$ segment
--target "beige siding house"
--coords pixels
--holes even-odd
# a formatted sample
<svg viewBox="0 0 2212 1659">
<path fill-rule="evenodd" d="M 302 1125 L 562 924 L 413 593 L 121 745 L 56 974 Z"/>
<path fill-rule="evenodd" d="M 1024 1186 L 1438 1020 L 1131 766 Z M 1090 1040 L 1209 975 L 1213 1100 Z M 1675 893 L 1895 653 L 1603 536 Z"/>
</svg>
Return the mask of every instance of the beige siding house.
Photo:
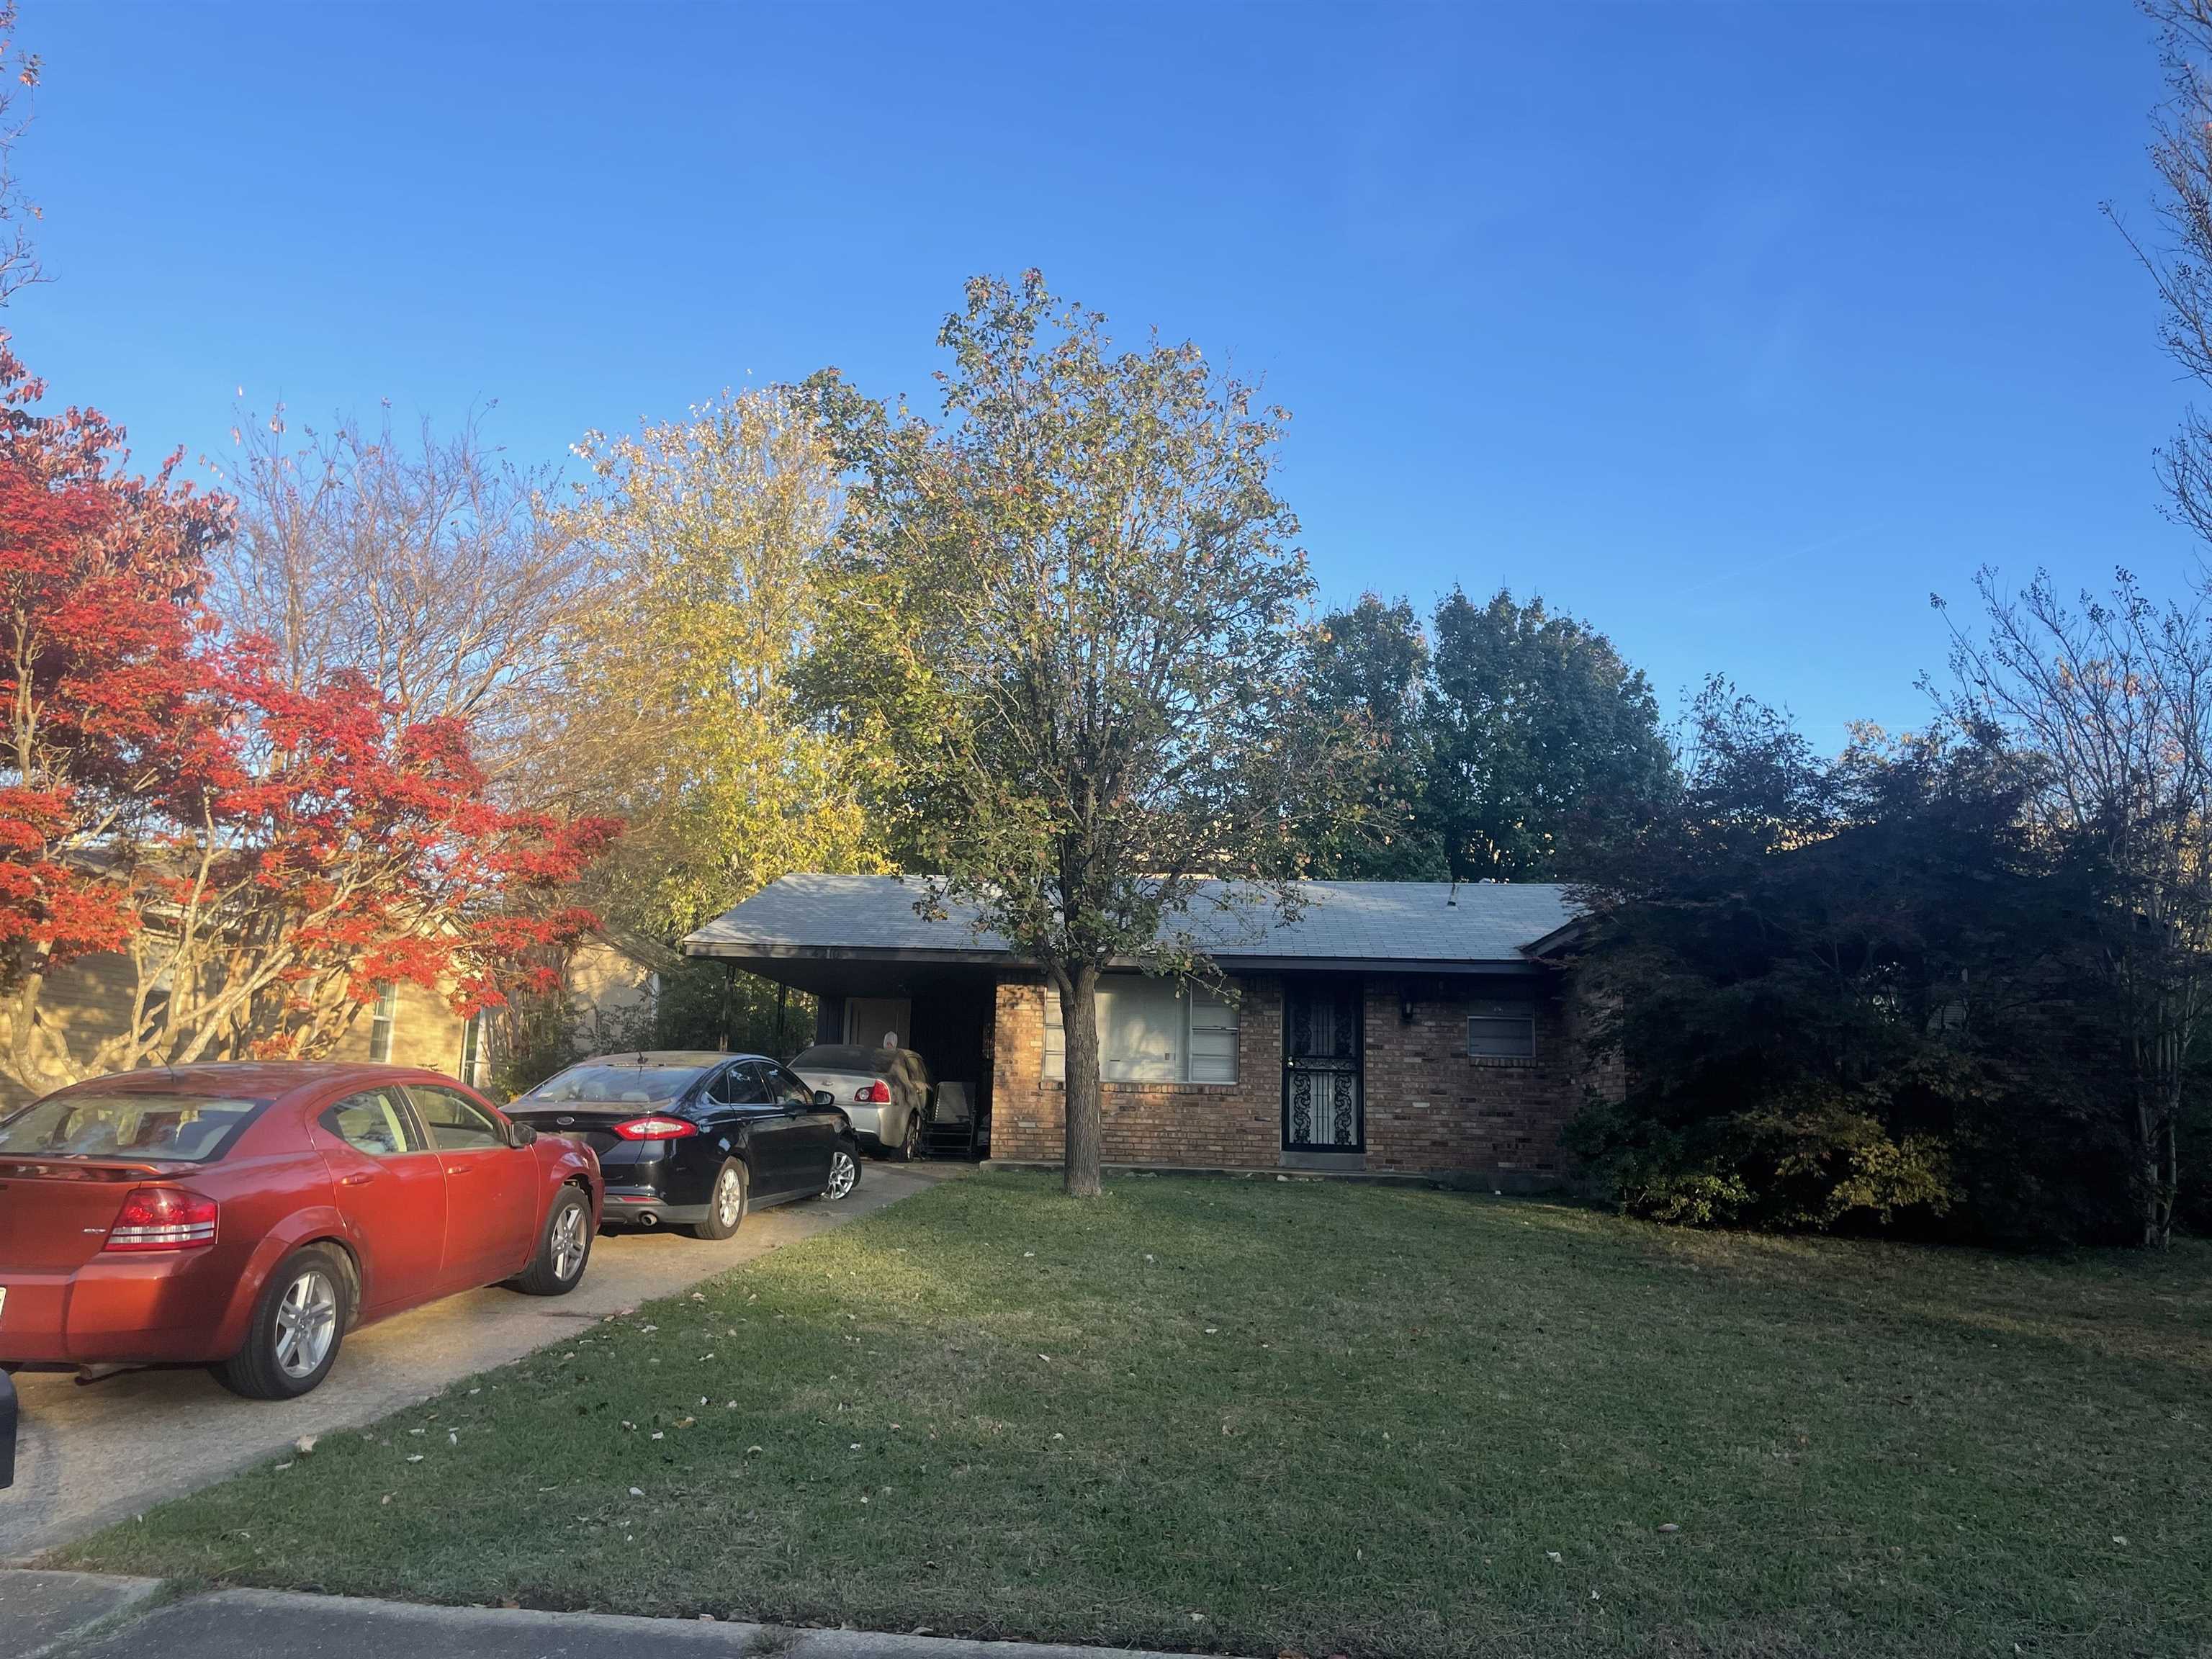
<svg viewBox="0 0 2212 1659">
<path fill-rule="evenodd" d="M 465 1021 L 453 1012 L 442 997 L 410 983 L 391 987 L 378 1002 L 360 1011 L 333 1052 L 334 1058 L 427 1066 L 477 1083 L 485 1071 L 481 1020 Z M 55 972 L 45 988 L 41 1009 L 67 1038 L 71 1053 L 83 1054 L 122 1031 L 128 1018 L 136 978 L 130 957 L 117 951 L 84 957 Z M 31 1097 L 27 1091 L 0 1076 L 0 1110 L 9 1109 Z M 229 1054 L 212 1054 L 208 1059 L 236 1058 Z"/>
</svg>

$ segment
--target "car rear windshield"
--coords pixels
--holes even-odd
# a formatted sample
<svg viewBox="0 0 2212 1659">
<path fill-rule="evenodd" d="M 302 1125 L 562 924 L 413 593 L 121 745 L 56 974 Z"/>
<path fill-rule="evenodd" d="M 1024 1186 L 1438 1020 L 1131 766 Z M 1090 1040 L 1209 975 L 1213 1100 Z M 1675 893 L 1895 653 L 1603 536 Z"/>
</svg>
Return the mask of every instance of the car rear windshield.
<svg viewBox="0 0 2212 1659">
<path fill-rule="evenodd" d="M 561 1073 L 513 1103 L 517 1107 L 564 1104 L 634 1104 L 674 1101 L 708 1068 L 696 1065 L 658 1066 L 633 1064 L 578 1065 Z"/>
<path fill-rule="evenodd" d="M 793 1069 L 848 1072 L 891 1077 L 895 1058 L 900 1051 L 865 1045 L 832 1044 L 815 1046 L 801 1053 L 791 1063 Z"/>
<path fill-rule="evenodd" d="M 260 1100 L 132 1091 L 111 1094 L 69 1094 L 38 1102 L 0 1122 L 0 1157 L 118 1158 L 209 1162 L 221 1157 L 236 1134 L 266 1103 Z"/>
</svg>

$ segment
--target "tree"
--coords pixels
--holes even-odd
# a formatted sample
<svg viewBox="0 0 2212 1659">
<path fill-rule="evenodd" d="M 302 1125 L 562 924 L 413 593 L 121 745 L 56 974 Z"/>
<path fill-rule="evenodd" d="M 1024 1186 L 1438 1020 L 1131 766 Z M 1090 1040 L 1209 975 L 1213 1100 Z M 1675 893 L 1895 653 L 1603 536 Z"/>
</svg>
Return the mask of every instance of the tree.
<svg viewBox="0 0 2212 1659">
<path fill-rule="evenodd" d="M 572 519 L 549 499 L 550 475 L 520 471 L 502 460 L 473 415 L 450 437 L 440 437 L 427 422 L 410 441 L 386 423 L 374 431 L 344 420 L 326 434 L 293 431 L 282 408 L 270 420 L 240 419 L 234 483 L 240 500 L 238 536 L 217 550 L 212 603 L 235 632 L 269 638 L 289 682 L 305 688 L 340 672 L 365 674 L 404 721 L 458 720 L 467 725 L 473 750 L 507 796 L 544 805 L 568 801 L 574 751 L 563 718 L 566 674 L 580 628 L 604 610 L 608 577 Z"/>
<path fill-rule="evenodd" d="M 1331 817 L 1346 780 L 1337 744 L 1313 717 L 1301 616 L 1311 588 L 1292 514 L 1274 491 L 1273 475 L 1283 411 L 1261 406 L 1254 388 L 1209 369 L 1195 345 L 1159 342 L 1115 353 L 1101 314 L 1056 301 L 1033 270 L 1016 283 L 978 276 L 938 336 L 953 366 L 940 374 L 941 423 L 858 397 L 833 369 L 811 383 L 849 489 L 840 544 L 845 592 L 823 651 L 851 723 L 876 719 L 908 735 L 895 791 L 913 806 L 915 842 L 934 875 L 922 884 L 921 908 L 941 914 L 957 901 L 1042 971 L 1060 1004 L 1066 1036 L 1066 1190 L 1079 1196 L 1100 1192 L 1101 1131 L 1096 991 L 1101 972 L 1126 960 L 1173 972 L 1199 965 L 1207 928 L 1293 905 L 1311 825 Z"/>
<path fill-rule="evenodd" d="M 381 983 L 403 978 L 447 990 L 464 1011 L 496 1002 L 533 951 L 586 922 L 558 896 L 616 826 L 509 811 L 490 803 L 459 721 L 411 718 L 362 675 L 340 672 L 303 684 L 265 641 L 221 641 L 204 601 L 209 553 L 230 530 L 230 506 L 173 481 L 175 459 L 149 479 L 123 475 L 122 432 L 90 410 L 40 416 L 29 407 L 43 392 L 0 343 L 0 692 L 9 720 L 0 808 L 0 1069 L 31 1091 L 155 1060 L 325 1052 Z M 118 1032 L 76 1048 L 43 1006 L 52 975 L 72 961 L 106 951 L 124 953 L 131 968 L 130 1003 Z"/>
<path fill-rule="evenodd" d="M 1465 878 L 1553 879 L 1577 873 L 1590 854 L 1669 787 L 1674 763 L 1649 684 L 1621 659 L 1607 637 L 1570 617 L 1548 612 L 1540 599 L 1522 606 L 1503 591 L 1480 607 L 1456 589 L 1441 601 L 1435 614 L 1426 725 L 1431 765 L 1426 799 L 1452 876 Z"/>
<path fill-rule="evenodd" d="M 27 117 L 17 114 L 18 87 L 27 91 L 37 87 L 42 66 L 39 56 L 23 52 L 15 40 L 19 12 L 15 0 L 0 0 L 0 306 L 21 287 L 43 279 L 27 222 L 39 217 L 38 210 L 24 198 L 12 167 L 13 146 L 27 125 Z"/>
<path fill-rule="evenodd" d="M 2119 1048 L 2095 973 L 2094 890 L 2038 832 L 2029 805 L 2040 785 L 2040 765 L 1986 727 L 1949 728 L 1895 742 L 1865 729 L 1838 760 L 1819 759 L 1785 719 L 1714 682 L 1696 705 L 1685 786 L 1649 833 L 1605 853 L 1581 966 L 1599 1008 L 1596 1042 L 1624 1062 L 1620 1098 L 1592 1103 L 1571 1130 L 1571 1141 L 1631 1210 L 1666 1220 L 1808 1228 L 1907 1226 L 2026 1243 L 2110 1239 L 2128 1224 L 2130 1165 L 2106 1085 Z"/>
<path fill-rule="evenodd" d="M 2142 1243 L 2160 1247 L 2168 1241 L 2183 1176 L 2180 1125 L 2212 1036 L 2212 635 L 2203 599 L 2155 602 L 2123 570 L 2108 598 L 2085 594 L 2069 608 L 2040 572 L 2020 594 L 2007 594 L 1987 569 L 1977 578 L 1984 623 L 1978 635 L 1954 629 L 1950 706 L 1957 716 L 2002 729 L 2043 761 L 2041 782 L 2029 803 L 2042 831 L 2093 876 L 2102 902 L 2091 920 L 2099 942 L 2095 969 L 2109 991 L 2124 1038 L 2114 1099 L 2133 1149 Z"/>
<path fill-rule="evenodd" d="M 1369 592 L 1350 609 L 1329 613 L 1315 631 L 1311 678 L 1314 696 L 1325 718 L 1342 722 L 1364 738 L 1352 750 L 1364 769 L 1357 805 L 1337 833 L 1315 850 L 1315 874 L 1339 879 L 1438 880 L 1449 874 L 1443 836 L 1427 793 L 1431 749 L 1425 714 L 1430 657 L 1428 642 L 1409 603 L 1402 598 L 1390 604 Z"/>
<path fill-rule="evenodd" d="M 229 505 L 174 482 L 175 455 L 149 479 L 121 476 L 123 433 L 94 410 L 33 411 L 45 392 L 0 335 L 0 692 L 7 722 L 0 790 L 0 1066 L 35 1090 L 66 1062 L 39 1013 L 41 990 L 54 970 L 87 955 L 124 947 L 138 925 L 125 874 L 131 850 L 204 810 L 220 750 L 198 697 L 205 682 L 194 605 L 204 581 L 204 552 L 228 531 Z"/>
<path fill-rule="evenodd" d="M 839 512 L 835 465 L 812 424 L 777 392 L 750 392 L 696 407 L 682 421 L 647 425 L 635 438 L 591 434 L 579 448 L 594 477 L 572 526 L 608 583 L 578 635 L 564 711 L 574 738 L 563 750 L 585 773 L 574 787 L 629 823 L 619 855 L 593 875 L 601 907 L 618 923 L 657 936 L 685 932 L 791 870 L 878 871 L 882 828 L 864 809 L 858 792 L 872 750 L 863 738 L 827 731 L 798 694 L 796 677 L 823 620 L 821 568 Z"/>
</svg>

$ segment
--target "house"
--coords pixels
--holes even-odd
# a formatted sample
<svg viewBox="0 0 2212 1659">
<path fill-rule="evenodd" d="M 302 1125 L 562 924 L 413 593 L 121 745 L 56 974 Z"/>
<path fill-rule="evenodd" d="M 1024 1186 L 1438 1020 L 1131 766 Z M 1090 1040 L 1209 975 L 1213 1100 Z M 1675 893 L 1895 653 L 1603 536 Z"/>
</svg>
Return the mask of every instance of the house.
<svg viewBox="0 0 2212 1659">
<path fill-rule="evenodd" d="M 483 1018 L 463 1019 L 440 994 L 411 983 L 386 985 L 377 1000 L 362 1008 L 337 1042 L 331 1058 L 427 1066 L 480 1085 L 487 1070 Z M 61 1036 L 73 1054 L 86 1054 L 126 1029 L 132 1004 L 137 972 L 128 954 L 118 951 L 88 955 L 52 971 L 40 998 L 40 1014 Z M 25 1103 L 33 1095 L 12 1079 L 0 1076 L 0 1113 Z M 212 1049 L 202 1057 L 216 1060 L 235 1058 L 226 1049 Z"/>
<path fill-rule="evenodd" d="M 570 945 L 561 965 L 561 988 L 574 1026 L 571 1043 L 580 1055 L 629 1046 L 651 1045 L 663 973 L 680 963 L 681 958 L 665 944 L 629 935 L 592 933 Z"/>
<path fill-rule="evenodd" d="M 1570 1171 L 1559 1137 L 1591 1088 L 1608 1085 L 1579 1041 L 1586 1017 L 1557 948 L 1572 935 L 1577 910 L 1554 884 L 1307 883 L 1294 919 L 1262 911 L 1205 921 L 1218 988 L 1119 970 L 1102 978 L 1098 1001 L 1104 1161 L 1131 1167 L 1438 1173 L 1522 1190 L 1558 1184 Z M 802 874 L 784 878 L 687 937 L 682 948 L 814 995 L 818 1004 L 817 1041 L 878 1042 L 889 1036 L 923 1054 L 937 1079 L 963 1083 L 986 1119 L 990 1156 L 1004 1162 L 1058 1162 L 1064 1138 L 1064 1041 L 1057 1001 L 1033 966 L 963 916 L 931 921 L 918 910 L 924 888 L 910 878 Z"/>
<path fill-rule="evenodd" d="M 423 1066 L 447 1073 L 481 1089 L 493 1079 L 493 1021 L 482 1013 L 465 1019 L 453 1011 L 446 995 L 410 982 L 386 985 L 376 999 L 359 1009 L 331 1051 L 331 1059 Z M 574 1025 L 573 1045 L 578 1054 L 644 1041 L 650 1030 L 661 971 L 677 959 L 672 951 L 647 942 L 591 933 L 572 946 L 561 963 L 562 987 Z M 41 998 L 41 1014 L 61 1035 L 73 1054 L 90 1054 L 100 1042 L 121 1033 L 129 1018 L 136 975 L 131 957 L 124 952 L 106 952 L 76 959 L 53 972 Z M 32 1094 L 10 1079 L 0 1076 L 0 1113 L 27 1103 Z M 235 1058 L 226 1048 L 205 1054 L 207 1059 Z"/>
</svg>

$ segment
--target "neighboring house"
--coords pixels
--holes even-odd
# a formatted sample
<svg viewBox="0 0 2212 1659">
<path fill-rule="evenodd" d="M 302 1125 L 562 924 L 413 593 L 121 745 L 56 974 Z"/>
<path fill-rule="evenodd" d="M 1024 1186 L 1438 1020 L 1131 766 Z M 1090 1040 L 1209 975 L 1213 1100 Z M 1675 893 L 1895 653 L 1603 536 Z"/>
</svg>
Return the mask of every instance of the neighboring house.
<svg viewBox="0 0 2212 1659">
<path fill-rule="evenodd" d="M 1550 952 L 1573 933 L 1576 912 L 1558 884 L 1309 883 L 1296 921 L 1249 914 L 1207 946 L 1225 983 L 1217 990 L 1127 970 L 1103 976 L 1099 998 L 1104 1158 L 1109 1164 L 1238 1170 L 1280 1169 L 1446 1174 L 1522 1189 L 1556 1184 L 1569 1173 L 1559 1134 L 1592 1086 L 1609 1086 L 1584 1059 L 1571 975 Z M 933 922 L 916 913 L 922 886 L 894 878 L 807 874 L 786 877 L 684 939 L 683 948 L 810 993 L 820 1000 L 817 1041 L 878 1042 L 888 1036 L 921 1052 L 938 1079 L 964 1083 L 987 1116 L 991 1157 L 1013 1162 L 1058 1162 L 1064 1137 L 1063 1036 L 1057 1000 L 1032 967 L 960 917 Z"/>
<path fill-rule="evenodd" d="M 582 938 L 569 951 L 562 966 L 562 984 L 574 1022 L 574 1045 L 580 1054 L 600 1053 L 614 1048 L 651 1042 L 662 972 L 680 963 L 681 958 L 665 945 L 624 936 L 593 933 Z"/>
<path fill-rule="evenodd" d="M 380 999 L 361 1009 L 331 1053 L 333 1058 L 428 1066 L 477 1084 L 485 1075 L 482 1018 L 465 1020 L 454 1013 L 443 997 L 410 982 L 387 987 Z M 121 952 L 106 952 L 79 958 L 54 971 L 42 991 L 41 1012 L 64 1036 L 73 1054 L 82 1054 L 125 1029 L 136 979 L 131 957 Z M 31 1094 L 9 1079 L 0 1078 L 0 1111 L 24 1103 Z M 226 1060 L 238 1056 L 210 1049 L 202 1059 Z"/>
</svg>

